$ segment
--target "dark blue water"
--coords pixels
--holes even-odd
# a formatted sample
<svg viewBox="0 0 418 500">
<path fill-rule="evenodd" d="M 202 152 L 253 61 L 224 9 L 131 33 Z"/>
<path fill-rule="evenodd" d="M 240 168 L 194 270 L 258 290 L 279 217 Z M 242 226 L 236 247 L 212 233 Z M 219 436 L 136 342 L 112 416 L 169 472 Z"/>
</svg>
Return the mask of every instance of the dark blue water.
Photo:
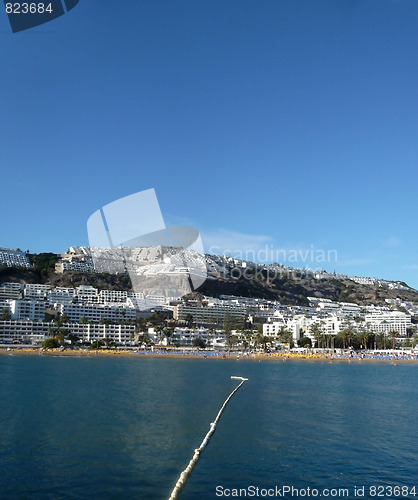
<svg viewBox="0 0 418 500">
<path fill-rule="evenodd" d="M 297 488 L 348 488 L 350 498 L 356 498 L 353 487 L 376 485 L 418 487 L 418 364 L 315 363 L 274 361 L 270 362 L 180 359 L 165 359 L 30 357 L 0 356 L 0 498 L 73 499 L 167 499 L 180 474 L 201 442 L 224 399 L 237 384 L 229 376 L 239 375 L 251 378 L 232 399 L 180 498 L 185 500 L 221 498 L 215 494 L 226 489 L 256 487 L 264 489 L 288 485 Z M 385 489 L 385 498 L 414 498 L 410 494 L 390 496 Z"/>
</svg>

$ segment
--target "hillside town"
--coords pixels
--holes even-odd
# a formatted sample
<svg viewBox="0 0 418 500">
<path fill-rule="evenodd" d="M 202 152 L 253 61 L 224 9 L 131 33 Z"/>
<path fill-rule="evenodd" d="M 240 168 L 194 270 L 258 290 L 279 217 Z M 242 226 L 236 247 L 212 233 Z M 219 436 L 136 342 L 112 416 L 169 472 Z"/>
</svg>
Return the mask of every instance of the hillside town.
<svg viewBox="0 0 418 500">
<path fill-rule="evenodd" d="M 160 346 L 171 347 L 199 347 L 218 350 L 245 349 L 273 350 L 314 347 L 331 349 L 336 347 L 365 349 L 414 348 L 417 343 L 418 304 L 397 299 L 386 299 L 385 305 L 361 304 L 334 301 L 319 297 L 308 297 L 309 305 L 286 305 L 277 301 L 260 298 L 225 295 L 211 297 L 202 295 L 179 297 L 156 295 L 150 296 L 131 291 L 99 289 L 90 285 L 81 285 L 74 287 L 53 287 L 48 284 L 28 284 L 16 282 L 5 282 L 0 285 L 0 344 L 42 345 L 46 339 L 56 337 L 68 345 L 102 345 L 129 348 Z M 86 247 L 73 247 L 55 264 L 60 272 L 65 272 L 64 263 L 86 265 L 91 270 L 93 266 Z M 29 269 L 31 264 L 27 253 L 17 250 L 0 249 L 0 260 L 3 267 L 21 267 Z M 231 257 L 207 256 L 208 272 L 227 273 Z M 405 287 L 397 282 L 385 283 L 381 279 L 377 286 Z M 233 261 L 234 266 L 246 266 L 247 262 Z M 353 280 L 373 280 L 353 276 Z"/>
</svg>

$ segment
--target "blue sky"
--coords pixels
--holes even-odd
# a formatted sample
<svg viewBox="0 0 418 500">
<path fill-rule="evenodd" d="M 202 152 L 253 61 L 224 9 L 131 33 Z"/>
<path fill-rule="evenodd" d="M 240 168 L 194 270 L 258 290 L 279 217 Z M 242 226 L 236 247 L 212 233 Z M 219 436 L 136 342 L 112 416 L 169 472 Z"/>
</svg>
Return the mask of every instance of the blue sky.
<svg viewBox="0 0 418 500">
<path fill-rule="evenodd" d="M 154 187 L 167 224 L 186 224 L 199 228 L 205 247 L 245 254 L 269 249 L 290 251 L 337 251 L 338 258 L 325 263 L 310 259 L 300 264 L 353 275 L 400 279 L 418 288 L 418 238 L 416 232 L 416 195 L 418 183 L 418 2 L 414 0 L 140 0 L 80 0 L 80 4 L 65 16 L 37 28 L 12 35 L 5 12 L 0 16 L 1 70 L 0 82 L 1 246 L 42 251 L 64 252 L 71 245 L 88 244 L 86 224 L 88 217 L 105 204 L 136 192 Z"/>
</svg>

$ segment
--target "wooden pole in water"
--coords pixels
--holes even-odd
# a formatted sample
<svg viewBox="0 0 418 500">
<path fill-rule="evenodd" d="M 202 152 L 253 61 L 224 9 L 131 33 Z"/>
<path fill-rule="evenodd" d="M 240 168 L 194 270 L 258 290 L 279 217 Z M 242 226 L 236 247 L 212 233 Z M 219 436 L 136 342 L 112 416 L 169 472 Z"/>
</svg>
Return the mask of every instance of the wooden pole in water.
<svg viewBox="0 0 418 500">
<path fill-rule="evenodd" d="M 181 474 L 175 486 L 170 495 L 169 500 L 176 500 L 181 490 L 184 486 L 188 478 L 197 462 L 200 457 L 201 453 L 208 443 L 210 439 L 216 428 L 216 426 L 226 406 L 232 397 L 245 382 L 249 380 L 246 378 L 235 376 L 231 376 L 231 379 L 241 380 L 241 382 L 230 394 L 226 399 L 223 404 L 218 413 L 214 421 L 210 424 L 210 428 L 208 432 L 204 438 L 201 444 L 198 448 L 194 450 L 194 454 L 187 467 Z"/>
</svg>

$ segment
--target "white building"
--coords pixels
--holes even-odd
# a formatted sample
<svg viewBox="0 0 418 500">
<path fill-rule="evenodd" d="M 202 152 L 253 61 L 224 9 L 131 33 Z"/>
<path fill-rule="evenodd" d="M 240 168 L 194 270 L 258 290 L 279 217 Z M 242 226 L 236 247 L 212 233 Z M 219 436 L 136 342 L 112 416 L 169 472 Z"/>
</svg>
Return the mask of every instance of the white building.
<svg viewBox="0 0 418 500">
<path fill-rule="evenodd" d="M 89 321 L 100 322 L 101 319 L 108 320 L 115 322 L 126 321 L 134 321 L 136 318 L 136 310 L 125 306 L 126 305 L 114 305 L 110 306 L 104 305 L 82 304 L 61 304 L 59 307 L 61 314 L 67 316 L 70 322 L 78 323 L 84 317 Z"/>
<path fill-rule="evenodd" d="M 376 285 L 378 281 L 376 278 L 362 277 L 352 276 L 354 277 L 350 277 L 349 279 L 359 284 L 368 285 Z"/>
<path fill-rule="evenodd" d="M 411 316 L 399 311 L 393 311 L 385 313 L 381 313 L 365 314 L 365 321 L 373 332 L 386 334 L 392 331 L 396 331 L 402 336 L 406 336 L 407 332 L 407 329 L 411 328 Z"/>
<path fill-rule="evenodd" d="M 30 268 L 31 264 L 28 256 L 26 252 L 23 252 L 19 250 L 14 250 L 10 249 L 0 248 L 0 264 L 6 265 L 8 267 L 19 267 Z"/>
<path fill-rule="evenodd" d="M 69 330 L 71 335 L 77 336 L 80 342 L 90 342 L 99 341 L 107 338 L 110 341 L 122 345 L 127 345 L 134 339 L 135 331 L 135 325 L 123 324 L 91 324 L 67 323 L 62 327 Z"/>
<path fill-rule="evenodd" d="M 26 320 L 19 320 L 17 321 L 0 321 L 0 343 L 6 341 L 15 341 L 23 343 L 42 342 L 49 333 L 49 323 L 37 322 Z"/>
<path fill-rule="evenodd" d="M 264 323 L 263 326 L 263 335 L 266 336 L 273 337 L 277 337 L 283 328 L 287 328 L 287 323 L 283 320 L 277 320 L 270 323 Z"/>
<path fill-rule="evenodd" d="M 143 311 L 147 308 L 145 299 L 143 294 L 142 293 L 138 293 L 128 292 L 128 297 L 126 301 L 127 306 L 137 310 Z"/>
<path fill-rule="evenodd" d="M 340 310 L 342 314 L 355 316 L 359 314 L 361 312 L 361 308 L 358 304 L 352 303 L 343 302 L 339 302 Z"/>
<path fill-rule="evenodd" d="M 99 293 L 98 289 L 92 286 L 88 285 L 81 285 L 76 288 L 76 293 L 78 300 L 78 302 L 85 304 L 97 304 L 98 302 Z"/>
<path fill-rule="evenodd" d="M 199 338 L 205 340 L 207 347 L 213 347 L 217 348 L 225 347 L 226 339 L 225 332 L 222 330 L 211 330 L 202 327 L 198 328 L 176 327 L 170 339 L 170 344 L 184 346 L 192 346 L 194 341 Z M 163 333 L 160 334 L 152 327 L 148 329 L 148 336 L 156 343 L 160 343 L 165 346 L 169 343 Z"/>
<path fill-rule="evenodd" d="M 46 298 L 47 294 L 50 290 L 50 285 L 38 284 L 26 284 L 24 287 L 24 297 L 28 299 L 38 299 L 38 300 Z"/>
<path fill-rule="evenodd" d="M 98 304 L 126 303 L 128 296 L 128 291 L 112 290 L 101 290 L 98 295 Z"/>
<path fill-rule="evenodd" d="M 46 304 L 45 301 L 33 300 L 22 300 L 10 300 L 10 306 L 11 318 L 14 320 L 22 320 L 43 321 L 45 317 L 45 308 Z"/>
<path fill-rule="evenodd" d="M 317 307 L 319 311 L 329 313 L 336 313 L 340 307 L 338 303 L 331 301 L 332 300 L 326 301 L 325 300 L 319 302 Z"/>
<path fill-rule="evenodd" d="M 61 274 L 67 271 L 82 272 L 95 272 L 95 268 L 92 260 L 87 260 L 85 261 L 60 261 L 55 264 L 55 272 Z"/>
<path fill-rule="evenodd" d="M 72 288 L 57 287 L 47 292 L 47 301 L 51 304 L 70 304 L 75 298 L 75 290 Z"/>
<path fill-rule="evenodd" d="M 232 304 L 223 301 L 211 302 L 204 304 L 197 301 L 191 301 L 176 305 L 173 309 L 173 317 L 178 320 L 186 320 L 190 315 L 195 323 L 212 323 L 210 324 L 222 323 L 227 320 L 236 321 L 245 320 L 246 316 L 246 307 L 242 305 Z"/>
<path fill-rule="evenodd" d="M 22 298 L 23 289 L 23 285 L 19 283 L 3 283 L 0 287 L 0 299 L 5 298 L 18 299 Z"/>
</svg>

